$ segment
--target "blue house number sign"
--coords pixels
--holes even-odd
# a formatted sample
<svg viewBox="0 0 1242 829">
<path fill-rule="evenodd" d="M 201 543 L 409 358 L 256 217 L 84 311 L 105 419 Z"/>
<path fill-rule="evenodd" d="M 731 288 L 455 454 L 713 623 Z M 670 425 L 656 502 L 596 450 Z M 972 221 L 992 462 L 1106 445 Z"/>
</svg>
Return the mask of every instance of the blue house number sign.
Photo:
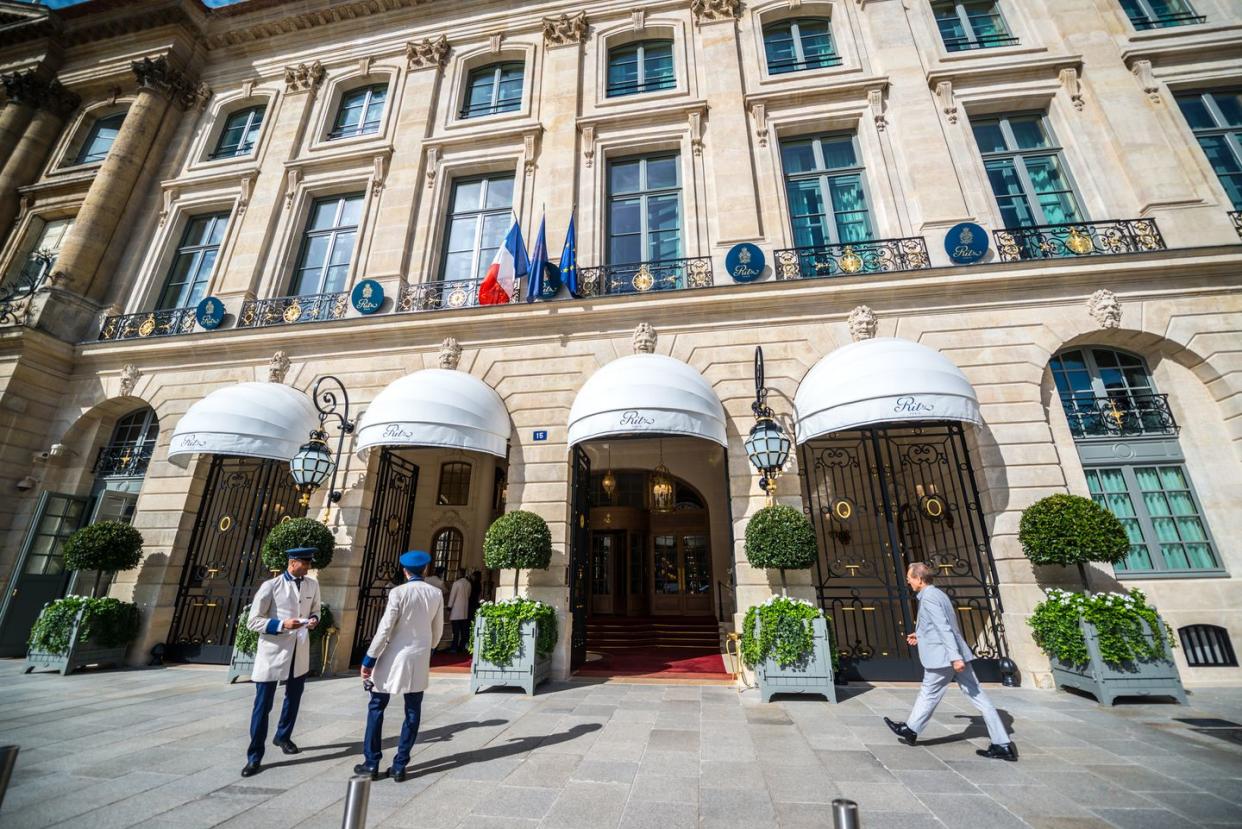
<svg viewBox="0 0 1242 829">
<path fill-rule="evenodd" d="M 360 313 L 366 315 L 374 313 L 380 309 L 384 300 L 384 293 L 382 285 L 373 279 L 365 279 L 357 284 L 354 288 L 351 297 L 352 306 Z"/>
<path fill-rule="evenodd" d="M 758 246 L 750 243 L 740 243 L 732 247 L 728 252 L 725 259 L 726 270 L 735 282 L 744 283 L 753 282 L 760 278 L 766 265 L 764 254 Z"/>
<path fill-rule="evenodd" d="M 533 432 L 533 437 L 534 441 L 546 441 L 548 437 L 548 432 L 545 430 L 538 430 Z"/>
<path fill-rule="evenodd" d="M 972 264 L 982 259 L 988 251 L 988 237 L 986 231 L 977 224 L 967 222 L 956 225 L 947 232 L 945 243 L 945 249 L 951 261 L 957 264 Z"/>
<path fill-rule="evenodd" d="M 196 307 L 195 316 L 199 326 L 206 330 L 213 330 L 219 327 L 223 319 L 225 311 L 223 302 L 218 298 L 210 296 L 203 299 Z"/>
</svg>

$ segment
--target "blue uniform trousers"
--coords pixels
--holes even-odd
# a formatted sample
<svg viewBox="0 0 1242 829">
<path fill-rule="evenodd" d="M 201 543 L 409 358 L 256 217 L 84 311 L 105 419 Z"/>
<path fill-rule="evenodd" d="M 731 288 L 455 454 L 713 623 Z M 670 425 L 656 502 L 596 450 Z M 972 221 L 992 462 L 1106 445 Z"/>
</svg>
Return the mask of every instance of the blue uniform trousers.
<svg viewBox="0 0 1242 829">
<path fill-rule="evenodd" d="M 274 703 L 277 685 L 276 681 L 253 683 L 256 690 L 250 729 L 251 739 L 247 755 L 249 763 L 259 763 L 263 757 L 268 730 L 270 713 Z M 295 724 L 306 679 L 306 675 L 286 681 L 284 702 L 275 735 L 277 741 L 290 740 Z"/>
<path fill-rule="evenodd" d="M 392 694 L 371 691 L 363 749 L 366 765 L 371 768 L 378 770 L 382 755 L 382 730 L 384 713 Z M 400 741 L 392 762 L 392 768 L 397 771 L 404 770 L 409 761 L 411 752 L 416 740 L 420 722 L 423 692 L 404 693 L 404 721 L 401 732 Z"/>
</svg>

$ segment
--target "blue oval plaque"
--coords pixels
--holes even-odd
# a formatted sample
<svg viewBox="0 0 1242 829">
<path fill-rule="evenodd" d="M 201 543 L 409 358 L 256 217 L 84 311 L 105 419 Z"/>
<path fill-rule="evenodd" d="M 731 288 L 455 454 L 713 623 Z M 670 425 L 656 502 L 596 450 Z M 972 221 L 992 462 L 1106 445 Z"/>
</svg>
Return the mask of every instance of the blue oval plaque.
<svg viewBox="0 0 1242 829">
<path fill-rule="evenodd" d="M 985 256 L 988 250 L 988 237 L 986 231 L 976 223 L 964 222 L 956 225 L 948 231 L 945 241 L 945 249 L 951 261 L 957 264 L 969 264 L 977 262 Z"/>
<path fill-rule="evenodd" d="M 225 314 L 225 308 L 222 300 L 208 295 L 196 307 L 195 317 L 199 326 L 206 330 L 213 330 L 219 327 Z"/>
<path fill-rule="evenodd" d="M 735 282 L 746 283 L 755 281 L 762 276 L 766 264 L 764 254 L 758 246 L 750 243 L 740 243 L 733 246 L 727 253 L 725 261 L 726 271 Z"/>
<path fill-rule="evenodd" d="M 379 311 L 384 301 L 384 291 L 382 285 L 373 279 L 365 279 L 357 284 L 352 291 L 351 300 L 353 307 L 361 314 L 368 315 Z"/>
</svg>

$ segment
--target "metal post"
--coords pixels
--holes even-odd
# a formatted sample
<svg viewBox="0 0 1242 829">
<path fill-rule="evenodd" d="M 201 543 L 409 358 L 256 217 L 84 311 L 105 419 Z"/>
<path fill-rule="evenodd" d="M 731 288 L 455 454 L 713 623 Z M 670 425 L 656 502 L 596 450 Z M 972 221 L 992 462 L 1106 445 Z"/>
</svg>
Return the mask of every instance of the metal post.
<svg viewBox="0 0 1242 829">
<path fill-rule="evenodd" d="M 834 825 L 835 829 L 859 829 L 860 823 L 858 807 L 855 802 L 847 799 L 833 799 L 832 804 Z"/>
<path fill-rule="evenodd" d="M 371 779 L 369 775 L 352 776 L 348 781 L 342 825 L 342 829 L 365 829 Z"/>
<path fill-rule="evenodd" d="M 9 784 L 16 762 L 19 750 L 19 746 L 15 745 L 0 746 L 0 805 L 2 805 L 5 793 Z"/>
</svg>

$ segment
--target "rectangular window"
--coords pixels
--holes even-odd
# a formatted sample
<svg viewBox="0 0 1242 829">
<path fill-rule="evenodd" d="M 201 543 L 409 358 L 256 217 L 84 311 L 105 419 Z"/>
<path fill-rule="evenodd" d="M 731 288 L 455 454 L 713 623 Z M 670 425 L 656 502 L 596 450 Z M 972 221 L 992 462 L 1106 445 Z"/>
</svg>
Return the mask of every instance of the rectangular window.
<svg viewBox="0 0 1242 829">
<path fill-rule="evenodd" d="M 1119 517 L 1131 541 L 1130 555 L 1114 567 L 1118 574 L 1143 574 L 1155 572 L 1198 572 L 1220 570 L 1221 566 L 1185 469 L 1180 465 L 1089 468 L 1085 470 L 1091 497 Z"/>
<path fill-rule="evenodd" d="M 662 262 L 681 258 L 681 224 L 679 159 L 678 155 L 663 155 L 613 161 L 608 166 L 608 263 L 612 265 Z"/>
<path fill-rule="evenodd" d="M 1179 106 L 1226 192 L 1234 210 L 1242 210 L 1242 91 L 1196 93 L 1177 96 Z"/>
<path fill-rule="evenodd" d="M 809 18 L 780 21 L 764 29 L 765 50 L 768 72 L 775 75 L 798 71 L 836 66 L 841 65 L 841 59 L 835 52 L 832 40 L 830 21 L 826 18 Z"/>
<path fill-rule="evenodd" d="M 441 506 L 468 505 L 469 495 L 471 476 L 471 464 L 466 462 L 448 462 L 441 465 L 437 504 Z"/>
<path fill-rule="evenodd" d="M 947 0 L 933 4 L 933 11 L 946 49 L 951 52 L 993 47 L 1015 45 L 1019 40 L 1011 34 L 995 0 Z"/>
<path fill-rule="evenodd" d="M 4 281 L 5 285 L 35 286 L 51 271 L 63 242 L 74 223 L 74 218 L 70 217 L 44 222 L 35 219 L 34 226 L 43 225 L 39 230 L 28 235 L 30 240 L 23 254 L 16 258 Z"/>
<path fill-rule="evenodd" d="M 445 236 L 446 240 L 442 279 L 447 280 L 483 279 L 512 222 L 512 206 L 514 179 L 513 175 L 503 175 L 454 181 Z"/>
<path fill-rule="evenodd" d="M 240 110 L 229 115 L 216 146 L 211 155 L 212 159 L 237 157 L 249 155 L 253 150 L 259 134 L 265 113 L 266 106 L 260 105 Z"/>
<path fill-rule="evenodd" d="M 364 194 L 359 193 L 318 199 L 312 204 L 297 266 L 290 291 L 290 295 L 303 296 L 342 291 L 349 271 L 362 209 Z"/>
<path fill-rule="evenodd" d="M 387 84 L 376 84 L 352 90 L 343 95 L 333 127 L 328 136 L 330 140 L 377 133 L 381 124 L 388 88 Z"/>
<path fill-rule="evenodd" d="M 1120 0 L 1122 7 L 1135 28 L 1141 30 L 1178 26 L 1205 22 L 1205 17 L 1198 15 L 1187 0 Z"/>
<path fill-rule="evenodd" d="M 122 112 L 95 120 L 91 126 L 86 138 L 81 147 L 74 163 L 83 164 L 102 161 L 107 155 L 118 134 L 126 114 Z"/>
<path fill-rule="evenodd" d="M 607 97 L 616 97 L 675 88 L 675 81 L 672 52 L 672 40 L 651 40 L 617 47 L 610 51 L 608 61 Z"/>
<path fill-rule="evenodd" d="M 971 124 L 1005 227 L 1010 229 L 1042 225 L 1065 224 L 1083 221 L 1084 217 L 1057 144 L 1045 117 L 1041 113 L 983 118 Z"/>
<path fill-rule="evenodd" d="M 521 105 L 524 67 L 521 62 L 507 62 L 483 67 L 472 72 L 468 80 L 466 101 L 461 113 L 461 118 L 469 118 L 519 110 Z"/>
<path fill-rule="evenodd" d="M 192 217 L 188 222 L 159 299 L 157 309 L 183 308 L 196 306 L 206 294 L 209 281 L 227 225 L 228 212 Z"/>
<path fill-rule="evenodd" d="M 790 208 L 790 218 L 796 246 L 802 247 L 865 241 L 873 237 L 864 182 L 864 169 L 860 161 L 854 136 L 849 134 L 837 134 L 812 138 L 783 141 L 781 145 L 782 162 Z"/>
</svg>

